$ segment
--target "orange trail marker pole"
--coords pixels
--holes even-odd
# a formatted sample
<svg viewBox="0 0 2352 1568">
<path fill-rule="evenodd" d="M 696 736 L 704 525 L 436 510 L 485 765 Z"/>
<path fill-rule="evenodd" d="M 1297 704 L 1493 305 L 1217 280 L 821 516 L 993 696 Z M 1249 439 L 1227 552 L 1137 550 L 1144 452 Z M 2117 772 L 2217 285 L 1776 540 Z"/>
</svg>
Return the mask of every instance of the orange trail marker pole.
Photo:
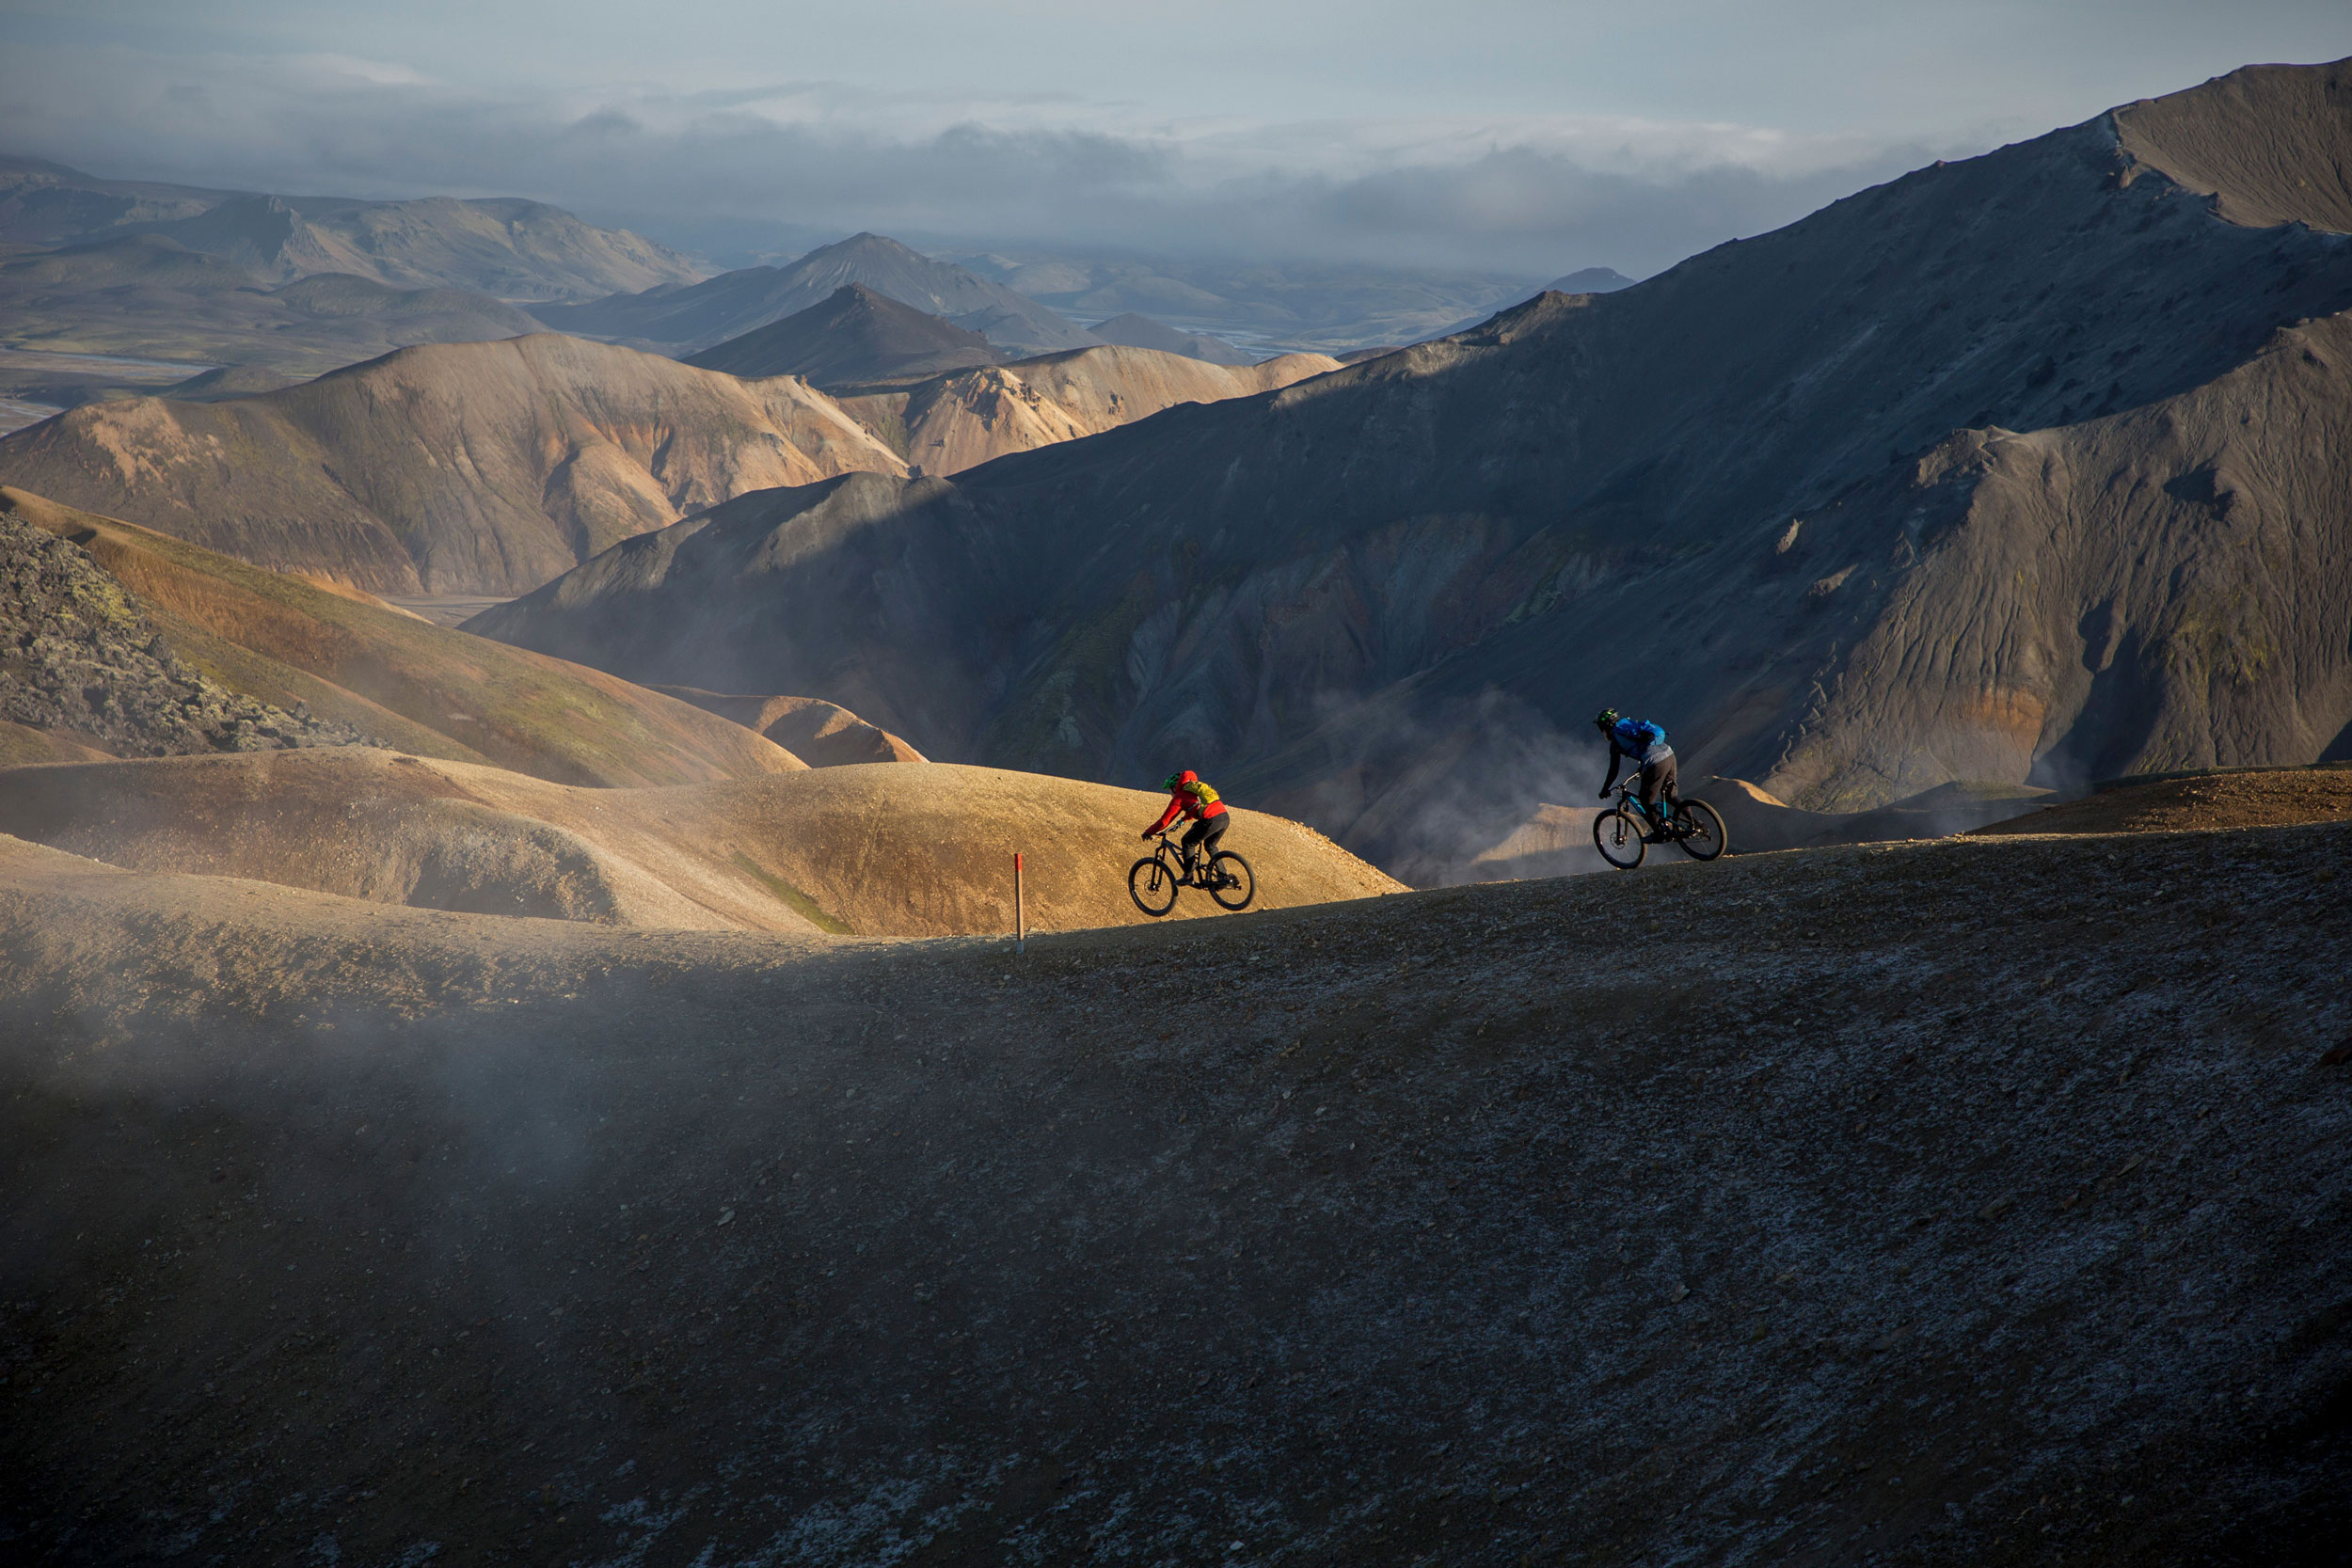
<svg viewBox="0 0 2352 1568">
<path fill-rule="evenodd" d="M 1024 881 L 1024 855 L 1017 851 L 1014 858 L 1014 882 L 1016 915 L 1016 952 L 1024 952 L 1025 948 L 1025 921 Z"/>
</svg>

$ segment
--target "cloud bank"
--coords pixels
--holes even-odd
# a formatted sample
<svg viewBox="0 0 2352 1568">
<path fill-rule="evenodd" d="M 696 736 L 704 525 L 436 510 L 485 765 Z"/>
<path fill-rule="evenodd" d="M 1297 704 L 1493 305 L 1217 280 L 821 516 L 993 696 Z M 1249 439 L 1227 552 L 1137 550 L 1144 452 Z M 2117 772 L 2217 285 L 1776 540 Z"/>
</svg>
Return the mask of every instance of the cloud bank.
<svg viewBox="0 0 2352 1568">
<path fill-rule="evenodd" d="M 696 92 L 652 88 L 492 92 L 434 81 L 405 66 L 324 54 L 179 53 L 30 44 L 0 52 L 0 147 L 111 175 L 320 195 L 527 195 L 663 237 L 773 230 L 805 238 L 865 229 L 982 246 L 1458 268 L 1542 278 L 1591 264 L 1645 276 L 1708 245 L 1787 223 L 1830 199 L 1959 148 L 1773 133 L 1753 127 L 1586 117 L 1158 120 L 1065 95 L 895 94 L 820 81 Z"/>
</svg>

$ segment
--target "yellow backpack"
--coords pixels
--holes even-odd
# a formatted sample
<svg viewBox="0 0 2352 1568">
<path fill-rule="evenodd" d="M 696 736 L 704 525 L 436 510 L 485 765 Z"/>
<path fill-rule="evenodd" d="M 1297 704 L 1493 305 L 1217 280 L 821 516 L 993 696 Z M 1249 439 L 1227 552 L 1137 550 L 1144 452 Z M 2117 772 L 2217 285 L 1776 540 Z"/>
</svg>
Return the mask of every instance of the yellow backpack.
<svg viewBox="0 0 2352 1568">
<path fill-rule="evenodd" d="M 1190 796 L 1196 808 L 1204 810 L 1208 805 L 1217 803 L 1220 800 L 1219 793 L 1204 781 L 1196 781 L 1183 787 L 1186 794 Z"/>
</svg>

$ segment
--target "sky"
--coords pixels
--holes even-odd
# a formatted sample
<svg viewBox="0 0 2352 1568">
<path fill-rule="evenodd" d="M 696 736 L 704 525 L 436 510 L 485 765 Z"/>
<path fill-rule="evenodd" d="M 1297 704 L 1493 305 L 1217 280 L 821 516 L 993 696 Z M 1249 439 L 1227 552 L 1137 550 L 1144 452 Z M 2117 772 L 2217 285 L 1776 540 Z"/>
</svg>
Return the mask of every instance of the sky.
<svg viewBox="0 0 2352 1568">
<path fill-rule="evenodd" d="M 1600 264 L 1641 277 L 1724 239 L 1759 232 L 1921 163 L 1980 151 L 2251 63 L 2352 56 L 2352 0 L 866 0 L 813 6 L 787 0 L 5 0 L 0 5 L 0 149 L 111 175 L 305 195 L 526 195 L 711 253 L 795 248 L 867 229 L 938 247 L 1443 268 L 1541 277 Z"/>
</svg>

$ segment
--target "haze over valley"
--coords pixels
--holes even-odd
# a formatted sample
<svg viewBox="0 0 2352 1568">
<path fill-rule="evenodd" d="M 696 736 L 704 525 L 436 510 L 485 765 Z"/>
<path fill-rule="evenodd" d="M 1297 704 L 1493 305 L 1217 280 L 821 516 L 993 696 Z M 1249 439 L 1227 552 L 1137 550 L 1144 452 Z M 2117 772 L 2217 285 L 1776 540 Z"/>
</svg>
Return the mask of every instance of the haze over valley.
<svg viewBox="0 0 2352 1568">
<path fill-rule="evenodd" d="M 1208 3 L 1181 13 L 520 6 L 433 13 L 260 1 L 35 4 L 0 19 L 0 1541 L 25 1562 L 1555 1564 L 1837 1562 L 2271 1568 L 2342 1558 L 2352 1497 L 2352 1006 L 2344 995 L 2352 797 L 2352 19 L 2296 0 L 2201 7 L 1826 8 Z"/>
</svg>

